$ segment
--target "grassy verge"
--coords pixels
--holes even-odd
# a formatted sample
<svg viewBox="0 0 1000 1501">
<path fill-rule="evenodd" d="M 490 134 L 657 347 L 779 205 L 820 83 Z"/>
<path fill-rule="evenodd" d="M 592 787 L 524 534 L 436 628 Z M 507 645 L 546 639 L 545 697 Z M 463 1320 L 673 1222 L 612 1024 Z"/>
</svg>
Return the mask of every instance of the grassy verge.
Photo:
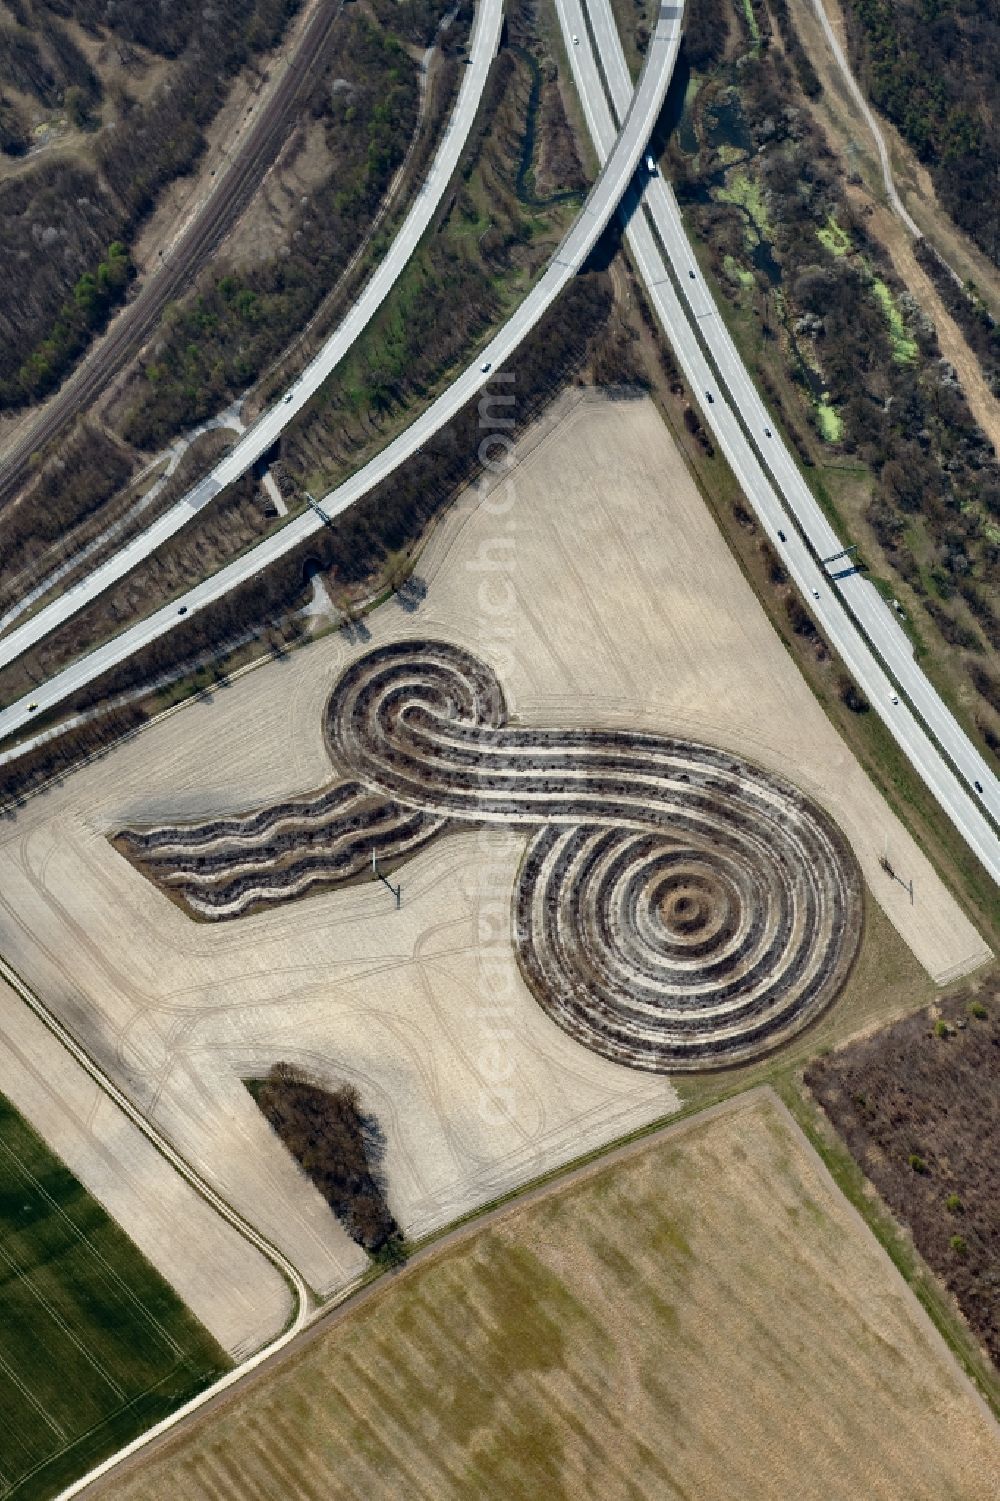
<svg viewBox="0 0 1000 1501">
<path fill-rule="evenodd" d="M 395 236 L 410 211 L 438 147 L 457 98 L 465 69 L 459 57 L 435 50 L 427 79 L 423 115 L 394 183 L 353 258 L 307 323 L 266 370 L 262 372 L 242 408 L 246 422 L 252 422 L 273 403 L 321 348 L 323 343 L 348 313 L 388 251 Z"/>
<path fill-rule="evenodd" d="M 170 459 L 164 458 L 145 471 L 126 489 L 119 492 L 92 517 L 77 526 L 32 567 L 34 577 L 26 577 L 20 591 L 25 591 L 36 582 L 41 585 L 64 561 L 73 563 L 18 618 L 18 624 L 24 623 L 78 581 L 88 576 L 111 555 L 143 531 L 177 502 L 235 441 L 234 430 L 226 428 L 216 428 L 200 434 L 191 441 L 174 471 L 165 481 L 155 498 L 145 504 L 141 504 L 155 484 L 163 478 Z"/>
<path fill-rule="evenodd" d="M 163 605 L 254 546 L 271 529 L 260 506 L 252 476 L 248 474 L 215 496 L 192 523 L 180 530 L 157 551 L 65 623 L 0 672 L 0 698 L 9 703 L 32 691 L 34 685 L 48 678 L 117 635 L 135 621 Z"/>
<path fill-rule="evenodd" d="M 892 269 L 892 256 L 876 237 L 848 154 L 838 159 L 826 147 L 803 97 L 797 123 L 777 140 L 772 130 L 774 100 L 797 86 L 779 56 L 763 53 L 738 76 L 730 58 L 712 69 L 669 149 L 695 250 L 709 283 L 717 288 L 719 310 L 818 502 L 844 541 L 860 543 L 860 557 L 903 608 L 923 669 L 973 744 L 995 755 L 1000 747 L 1000 723 L 987 662 L 1000 637 L 995 586 L 997 542 L 991 518 L 1000 502 L 999 475 L 962 393 L 942 359 L 936 334 Z M 803 178 L 796 165 L 807 154 L 814 177 L 807 212 L 790 184 Z M 738 161 L 730 140 L 750 145 Z"/>
<path fill-rule="evenodd" d="M 841 698 L 841 668 L 834 657 L 819 658 L 813 642 L 795 634 L 770 576 L 770 563 L 756 525 L 750 530 L 738 520 L 732 504 L 741 492 L 725 460 L 716 453 L 709 454 L 683 421 L 686 398 L 681 387 L 665 373 L 655 344 L 646 329 L 641 330 L 647 367 L 652 374 L 652 393 L 742 571 L 797 666 L 826 713 L 870 777 L 991 944 L 1000 946 L 1000 893 L 876 715 L 850 711 Z M 642 298 L 641 290 L 633 283 L 634 297 Z M 823 485 L 816 486 L 821 495 L 827 495 Z"/>
<path fill-rule="evenodd" d="M 656 7 L 652 0 L 618 0 L 611 0 L 611 6 L 629 72 L 634 82 L 639 78 L 648 40 L 651 17 L 655 17 Z"/>
<path fill-rule="evenodd" d="M 806 1092 L 799 1076 L 778 1077 L 774 1087 L 823 1161 L 841 1192 L 861 1215 L 905 1281 L 909 1285 L 964 1370 L 976 1384 L 996 1417 L 1000 1418 L 1000 1374 L 985 1357 L 950 1295 L 919 1255 L 908 1232 L 900 1226 L 824 1116 Z"/>
<path fill-rule="evenodd" d="M 555 81 L 545 76 L 548 38 L 516 11 L 510 18 L 512 45 L 497 57 L 469 146 L 442 209 L 376 317 L 286 437 L 288 469 L 313 493 L 332 488 L 365 462 L 425 410 L 473 354 L 512 313 L 536 281 L 579 208 L 586 183 Z"/>
</svg>

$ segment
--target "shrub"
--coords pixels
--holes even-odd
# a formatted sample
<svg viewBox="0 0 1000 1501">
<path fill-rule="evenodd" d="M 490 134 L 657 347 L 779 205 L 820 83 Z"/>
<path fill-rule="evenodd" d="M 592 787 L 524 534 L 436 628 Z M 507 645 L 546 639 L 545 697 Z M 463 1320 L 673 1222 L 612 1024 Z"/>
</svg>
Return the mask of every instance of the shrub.
<svg viewBox="0 0 1000 1501">
<path fill-rule="evenodd" d="M 973 1001 L 968 1007 L 969 1014 L 974 1018 L 980 1020 L 988 1019 L 989 1013 L 986 1007 L 980 1001 Z"/>
<path fill-rule="evenodd" d="M 842 701 L 849 710 L 856 714 L 864 714 L 870 712 L 870 703 L 854 682 L 845 674 L 841 674 L 839 684 L 839 692 Z"/>
<path fill-rule="evenodd" d="M 943 1019 L 939 1019 L 934 1027 L 935 1035 L 940 1038 L 947 1038 L 950 1034 L 950 1028 L 947 1022 Z"/>
<path fill-rule="evenodd" d="M 955 1235 L 950 1237 L 949 1244 L 952 1251 L 957 1255 L 964 1256 L 967 1251 L 967 1244 L 965 1238 L 960 1235 Z"/>
<path fill-rule="evenodd" d="M 264 1080 L 254 1081 L 250 1093 L 289 1152 L 295 1157 L 355 1241 L 371 1254 L 380 1251 L 391 1260 L 401 1260 L 404 1253 L 399 1228 L 387 1205 L 380 1168 L 384 1145 L 377 1123 L 363 1112 L 357 1090 L 349 1084 L 330 1091 L 313 1084 L 290 1064 L 277 1063 Z"/>
<path fill-rule="evenodd" d="M 951 1193 L 946 1200 L 946 1207 L 950 1213 L 958 1213 L 962 1212 L 963 1206 L 961 1199 L 957 1193 Z"/>
<path fill-rule="evenodd" d="M 986 720 L 981 717 L 977 716 L 976 721 L 976 727 L 988 749 L 1000 759 L 1000 736 Z"/>
<path fill-rule="evenodd" d="M 916 1173 L 923 1174 L 927 1174 L 927 1167 L 923 1157 L 916 1153 L 911 1153 L 908 1159 L 910 1168 Z"/>
<path fill-rule="evenodd" d="M 407 1261 L 409 1252 L 405 1239 L 401 1233 L 396 1233 L 387 1239 L 373 1251 L 369 1253 L 373 1262 L 383 1270 L 390 1270 L 403 1265 Z"/>
<path fill-rule="evenodd" d="M 760 546 L 761 554 L 767 568 L 770 582 L 777 587 L 781 587 L 788 582 L 788 574 L 779 556 L 767 541 L 761 541 Z"/>
<path fill-rule="evenodd" d="M 796 595 L 790 595 L 786 602 L 786 614 L 794 634 L 809 639 L 816 635 L 816 627 L 810 615 Z"/>
<path fill-rule="evenodd" d="M 91 117 L 87 98 L 83 90 L 77 86 L 73 86 L 66 90 L 64 105 L 67 115 L 74 126 L 81 129 L 86 127 L 90 121 Z"/>
</svg>

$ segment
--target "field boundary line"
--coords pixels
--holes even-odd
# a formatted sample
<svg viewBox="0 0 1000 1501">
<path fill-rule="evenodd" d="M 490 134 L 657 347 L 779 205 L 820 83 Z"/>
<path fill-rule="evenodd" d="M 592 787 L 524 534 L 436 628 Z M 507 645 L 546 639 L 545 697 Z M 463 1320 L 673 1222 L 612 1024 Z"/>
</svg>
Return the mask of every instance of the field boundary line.
<svg viewBox="0 0 1000 1501">
<path fill-rule="evenodd" d="M 790 1123 L 803 1145 L 813 1166 L 827 1183 L 835 1196 L 845 1206 L 848 1216 L 891 1269 L 891 1275 L 903 1289 L 904 1297 L 916 1322 L 936 1349 L 952 1365 L 1000 1440 L 1000 1421 L 974 1380 L 918 1296 L 912 1284 L 899 1268 L 869 1222 L 849 1195 L 839 1184 L 805 1127 L 798 1121 L 786 1102 L 772 1086 L 767 1085 L 783 1117 Z M 927 1263 L 931 1275 L 941 1287 L 945 1287 L 943 1280 Z M 894 1224 L 900 1225 L 900 1221 L 890 1208 L 889 1213 Z M 849 1153 L 853 1162 L 858 1161 Z"/>
<path fill-rule="evenodd" d="M 553 1168 L 540 1180 L 533 1180 L 471 1211 L 423 1238 L 402 1265 L 368 1274 L 362 1285 L 345 1288 L 325 1304 L 284 1346 L 269 1351 L 253 1368 L 240 1368 L 239 1377 L 254 1384 L 273 1368 L 308 1346 L 377 1296 L 389 1293 L 397 1281 L 525 1207 L 553 1195 L 714 1118 L 753 1109 L 763 1097 L 778 1098 L 769 1084 L 759 1084 L 725 1099 L 640 1128 L 638 1132 Z M 227 1404 L 235 1381 L 218 1384 L 203 1395 L 202 1405 L 207 1409 Z M 180 1435 L 163 1432 L 149 1436 L 158 1451 Z M 88 1495 L 98 1496 L 102 1492 L 89 1488 L 102 1478 L 97 1474 L 85 1479 Z M 192 1408 L 177 1415 L 189 1422 L 198 1415 Z M 82 1484 L 77 1490 L 64 1492 L 56 1501 L 82 1493 Z M 121 1459 L 131 1470 L 132 1453 L 122 1452 Z M 793 1119 L 796 1131 L 803 1134 Z"/>
<path fill-rule="evenodd" d="M 290 1322 L 277 1336 L 210 1386 L 58 1493 L 57 1501 L 69 1501 L 128 1457 L 137 1452 L 218 1395 L 289 1344 L 305 1326 L 310 1316 L 310 1292 L 295 1264 L 230 1205 L 140 1111 L 49 1008 L 22 979 L 5 958 L 0 955 L 0 975 L 91 1078 L 156 1149 L 213 1209 L 277 1269 L 291 1289 L 293 1306 Z"/>
<path fill-rule="evenodd" d="M 30 1389 L 24 1380 L 9 1364 L 2 1354 L 0 1354 L 0 1368 L 15 1387 L 19 1390 L 29 1403 L 39 1414 L 44 1421 L 60 1439 L 65 1440 L 67 1436 L 64 1428 L 48 1411 L 44 1405 Z"/>
</svg>

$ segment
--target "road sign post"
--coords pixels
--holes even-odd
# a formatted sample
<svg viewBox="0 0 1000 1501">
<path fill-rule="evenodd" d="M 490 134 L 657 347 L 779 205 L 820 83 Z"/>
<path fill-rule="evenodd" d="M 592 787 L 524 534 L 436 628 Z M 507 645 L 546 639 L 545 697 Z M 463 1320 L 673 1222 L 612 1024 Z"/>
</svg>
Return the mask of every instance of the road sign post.
<svg viewBox="0 0 1000 1501">
<path fill-rule="evenodd" d="M 396 908 L 399 909 L 401 905 L 401 884 L 394 887 L 385 875 L 379 870 L 377 860 L 377 853 L 374 847 L 372 849 L 372 871 L 373 879 L 378 879 L 387 887 L 394 897 Z"/>
</svg>

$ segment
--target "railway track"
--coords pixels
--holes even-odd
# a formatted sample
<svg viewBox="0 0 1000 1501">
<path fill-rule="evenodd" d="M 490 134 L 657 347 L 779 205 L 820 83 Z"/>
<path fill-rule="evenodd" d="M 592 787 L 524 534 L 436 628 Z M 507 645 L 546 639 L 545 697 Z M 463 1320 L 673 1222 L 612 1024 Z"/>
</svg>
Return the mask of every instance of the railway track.
<svg viewBox="0 0 1000 1501">
<path fill-rule="evenodd" d="M 61 387 L 29 429 L 0 456 L 0 506 L 11 502 L 30 477 L 32 455 L 58 437 L 75 419 L 80 410 L 90 406 L 131 361 L 155 329 L 167 305 L 185 291 L 250 202 L 297 117 L 300 102 L 327 61 L 327 45 L 344 0 L 319 0 L 316 11 L 303 31 L 294 55 L 199 214 L 183 233 L 175 249 L 114 319 L 105 335 Z"/>
</svg>

